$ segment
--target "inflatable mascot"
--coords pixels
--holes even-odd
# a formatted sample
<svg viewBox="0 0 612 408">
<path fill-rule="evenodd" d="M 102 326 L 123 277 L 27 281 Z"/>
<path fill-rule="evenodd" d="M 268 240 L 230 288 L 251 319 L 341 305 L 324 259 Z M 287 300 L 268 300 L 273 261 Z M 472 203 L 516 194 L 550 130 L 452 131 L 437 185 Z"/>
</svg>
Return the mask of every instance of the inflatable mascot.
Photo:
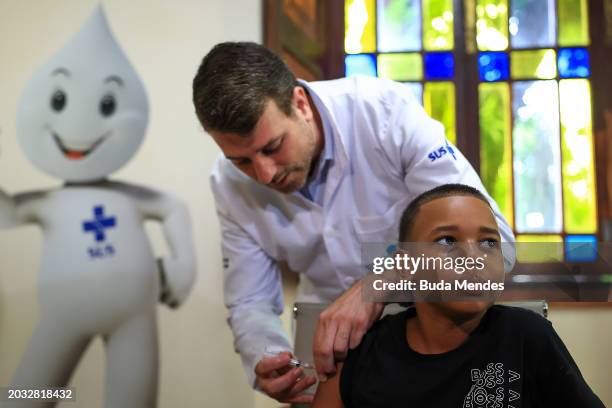
<svg viewBox="0 0 612 408">
<path fill-rule="evenodd" d="M 42 228 L 44 241 L 39 282 L 40 319 L 14 376 L 11 388 L 45 388 L 66 386 L 83 352 L 94 337 L 100 335 L 104 340 L 106 355 L 105 407 L 154 407 L 156 403 L 158 372 L 158 344 L 156 306 L 158 300 L 174 308 L 186 298 L 194 282 L 196 265 L 188 211 L 185 205 L 171 196 L 145 187 L 107 180 L 108 175 L 126 164 L 139 148 L 144 137 L 148 119 L 148 103 L 143 85 L 111 34 L 102 9 L 98 8 L 76 35 L 34 75 L 26 87 L 18 108 L 17 135 L 19 143 L 29 160 L 39 169 L 64 181 L 64 186 L 53 190 L 31 192 L 10 196 L 0 191 L 0 229 L 35 223 Z M 142 224 L 149 219 L 160 221 L 172 255 L 156 260 Z"/>
</svg>

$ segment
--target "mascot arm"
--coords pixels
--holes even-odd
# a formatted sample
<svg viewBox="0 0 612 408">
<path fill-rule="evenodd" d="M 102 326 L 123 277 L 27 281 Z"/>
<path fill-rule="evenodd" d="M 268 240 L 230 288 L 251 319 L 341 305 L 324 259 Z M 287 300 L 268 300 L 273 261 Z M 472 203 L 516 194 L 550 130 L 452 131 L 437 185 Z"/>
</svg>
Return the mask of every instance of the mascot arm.
<svg viewBox="0 0 612 408">
<path fill-rule="evenodd" d="M 146 218 L 158 221 L 162 224 L 165 239 L 171 252 L 169 256 L 158 259 L 157 263 L 159 268 L 161 288 L 160 293 L 160 301 L 173 308 L 178 307 L 187 297 L 195 281 L 196 269 L 195 252 L 189 212 L 187 206 L 181 200 L 168 194 L 140 186 L 114 183 L 115 187 L 130 195 L 136 202 Z"/>
</svg>

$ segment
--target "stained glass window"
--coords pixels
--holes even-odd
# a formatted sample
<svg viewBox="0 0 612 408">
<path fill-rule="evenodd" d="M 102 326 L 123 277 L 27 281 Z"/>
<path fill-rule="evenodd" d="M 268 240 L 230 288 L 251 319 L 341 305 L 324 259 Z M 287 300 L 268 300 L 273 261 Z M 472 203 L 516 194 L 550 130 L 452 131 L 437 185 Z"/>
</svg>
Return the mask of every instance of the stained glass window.
<svg viewBox="0 0 612 408">
<path fill-rule="evenodd" d="M 590 68 L 587 7 L 585 0 L 477 0 L 475 14 L 479 73 L 480 171 L 483 182 L 506 216 L 512 218 L 517 240 L 524 242 L 565 242 L 565 249 L 556 245 L 555 258 L 577 261 L 588 260 L 593 248 L 585 248 L 584 241 L 592 242 L 598 232 L 591 112 Z M 533 258 L 533 262 L 551 260 Z"/>
<path fill-rule="evenodd" d="M 423 67 L 421 53 L 395 53 L 391 54 L 378 54 L 378 72 L 380 77 L 386 78 L 398 81 L 420 81 L 423 77 L 422 67 Z"/>
<path fill-rule="evenodd" d="M 521 242 L 555 242 L 554 259 L 581 261 L 589 258 L 584 242 L 591 242 L 599 234 L 591 106 L 589 13 L 587 0 L 475 0 L 463 3 L 466 15 L 458 20 L 451 0 L 346 0 L 346 74 L 375 75 L 406 83 L 407 87 L 422 103 L 428 113 L 444 125 L 449 140 L 456 142 L 457 104 L 467 97 L 463 78 L 465 54 L 458 53 L 454 33 L 468 27 L 474 31 L 466 34 L 466 50 L 470 59 L 470 41 L 474 42 L 478 75 L 478 107 L 480 146 L 480 175 L 489 193 L 493 196 Z"/>
<path fill-rule="evenodd" d="M 452 0 L 345 0 L 345 75 L 368 75 L 386 78 L 406 83 L 409 89 L 424 106 L 428 113 L 444 125 L 447 133 L 447 137 L 452 143 L 456 142 L 455 99 L 455 37 L 455 18 Z"/>
<path fill-rule="evenodd" d="M 441 52 L 437 53 L 425 53 L 425 76 L 427 80 L 444 79 L 453 79 L 454 75 L 454 55 L 450 52 Z"/>
<path fill-rule="evenodd" d="M 428 82 L 424 84 L 423 99 L 423 103 L 426 110 L 433 117 L 439 121 L 444 125 L 447 137 L 452 143 L 456 143 L 455 120 L 455 86 L 453 82 Z"/>
<path fill-rule="evenodd" d="M 563 48 L 559 50 L 558 64 L 559 70 L 559 74 L 561 78 L 569 78 L 576 77 L 585 78 L 590 75 L 590 67 L 588 50 L 584 48 Z"/>
<path fill-rule="evenodd" d="M 347 55 L 345 58 L 345 70 L 346 76 L 360 75 L 375 76 L 377 75 L 376 58 L 373 54 L 358 54 L 356 55 Z"/>
<path fill-rule="evenodd" d="M 513 79 L 554 79 L 557 75 L 557 64 L 555 51 L 551 49 L 541 49 L 539 50 L 530 50 L 512 51 L 510 55 L 512 76 Z"/>
<path fill-rule="evenodd" d="M 556 39 L 555 5 L 554 1 L 540 0 L 511 0 L 511 16 L 509 19 L 509 30 L 511 37 L 511 44 L 513 48 L 538 48 L 551 47 L 555 45 Z"/>
<path fill-rule="evenodd" d="M 509 76 L 509 61 L 508 54 L 501 52 L 481 52 L 478 57 L 479 71 L 479 76 L 481 81 L 494 82 L 494 81 L 507 80 Z"/>
</svg>

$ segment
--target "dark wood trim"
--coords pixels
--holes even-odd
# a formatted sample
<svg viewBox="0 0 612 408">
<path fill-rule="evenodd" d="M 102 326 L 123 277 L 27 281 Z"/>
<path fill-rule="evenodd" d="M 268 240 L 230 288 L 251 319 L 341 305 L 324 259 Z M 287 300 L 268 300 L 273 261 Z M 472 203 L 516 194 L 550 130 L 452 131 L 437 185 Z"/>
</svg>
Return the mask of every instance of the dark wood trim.
<svg viewBox="0 0 612 408">
<path fill-rule="evenodd" d="M 612 9 L 612 0 L 589 0 L 589 27 L 591 42 L 589 49 L 590 53 L 592 94 L 593 134 L 593 139 L 597 198 L 597 207 L 600 223 L 612 217 L 612 211 L 610 202 L 609 179 L 612 175 L 608 173 L 609 162 L 612 158 L 609 154 L 612 150 L 610 146 L 611 141 L 607 136 L 611 134 L 605 119 L 606 111 L 612 111 L 612 42 L 609 37 L 612 27 L 608 26 L 612 21 L 608 21 L 606 15 L 606 6 Z"/>
<path fill-rule="evenodd" d="M 333 1 L 325 1 L 326 13 L 326 26 L 328 30 L 327 46 L 327 50 L 325 58 L 323 62 L 324 66 L 324 79 L 335 79 L 344 77 L 345 70 L 344 63 L 344 36 L 345 32 L 344 23 L 344 1 L 331 0 Z"/>
<path fill-rule="evenodd" d="M 263 19 L 262 23 L 263 27 L 263 44 L 267 47 L 275 51 L 280 49 L 279 40 L 280 36 L 278 35 L 279 31 L 278 17 L 279 11 L 279 4 L 277 0 L 263 0 L 263 11 L 262 15 Z"/>
<path fill-rule="evenodd" d="M 478 57 L 477 53 L 470 52 L 470 48 L 467 30 L 469 29 L 465 23 L 470 17 L 465 14 L 472 12 L 471 7 L 465 7 L 464 0 L 454 0 L 453 5 L 455 13 L 455 20 L 463 24 L 454 23 L 455 49 L 455 64 L 456 68 L 455 77 L 461 79 L 454 82 L 456 86 L 455 118 L 456 124 L 457 146 L 479 174 L 480 172 L 480 147 L 478 78 Z"/>
<path fill-rule="evenodd" d="M 559 310 L 576 309 L 583 310 L 587 309 L 591 310 L 596 309 L 606 309 L 604 310 L 612 309 L 612 302 L 549 302 L 549 310 Z"/>
<path fill-rule="evenodd" d="M 263 9 L 264 45 L 290 61 L 290 66 L 294 71 L 309 72 L 308 79 L 331 79 L 344 77 L 344 1 L 313 0 L 316 4 L 316 20 L 314 30 L 308 33 L 288 17 L 283 8 L 283 0 L 264 0 Z"/>
</svg>

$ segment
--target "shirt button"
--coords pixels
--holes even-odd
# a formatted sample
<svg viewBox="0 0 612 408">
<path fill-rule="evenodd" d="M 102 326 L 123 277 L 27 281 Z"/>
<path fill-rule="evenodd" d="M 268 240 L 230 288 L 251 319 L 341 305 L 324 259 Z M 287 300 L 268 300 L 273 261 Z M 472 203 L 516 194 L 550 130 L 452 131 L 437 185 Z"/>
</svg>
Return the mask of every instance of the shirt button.
<svg viewBox="0 0 612 408">
<path fill-rule="evenodd" d="M 352 286 L 356 279 L 354 277 L 350 276 L 345 276 L 344 278 L 344 282 L 347 287 L 348 287 Z"/>
</svg>

